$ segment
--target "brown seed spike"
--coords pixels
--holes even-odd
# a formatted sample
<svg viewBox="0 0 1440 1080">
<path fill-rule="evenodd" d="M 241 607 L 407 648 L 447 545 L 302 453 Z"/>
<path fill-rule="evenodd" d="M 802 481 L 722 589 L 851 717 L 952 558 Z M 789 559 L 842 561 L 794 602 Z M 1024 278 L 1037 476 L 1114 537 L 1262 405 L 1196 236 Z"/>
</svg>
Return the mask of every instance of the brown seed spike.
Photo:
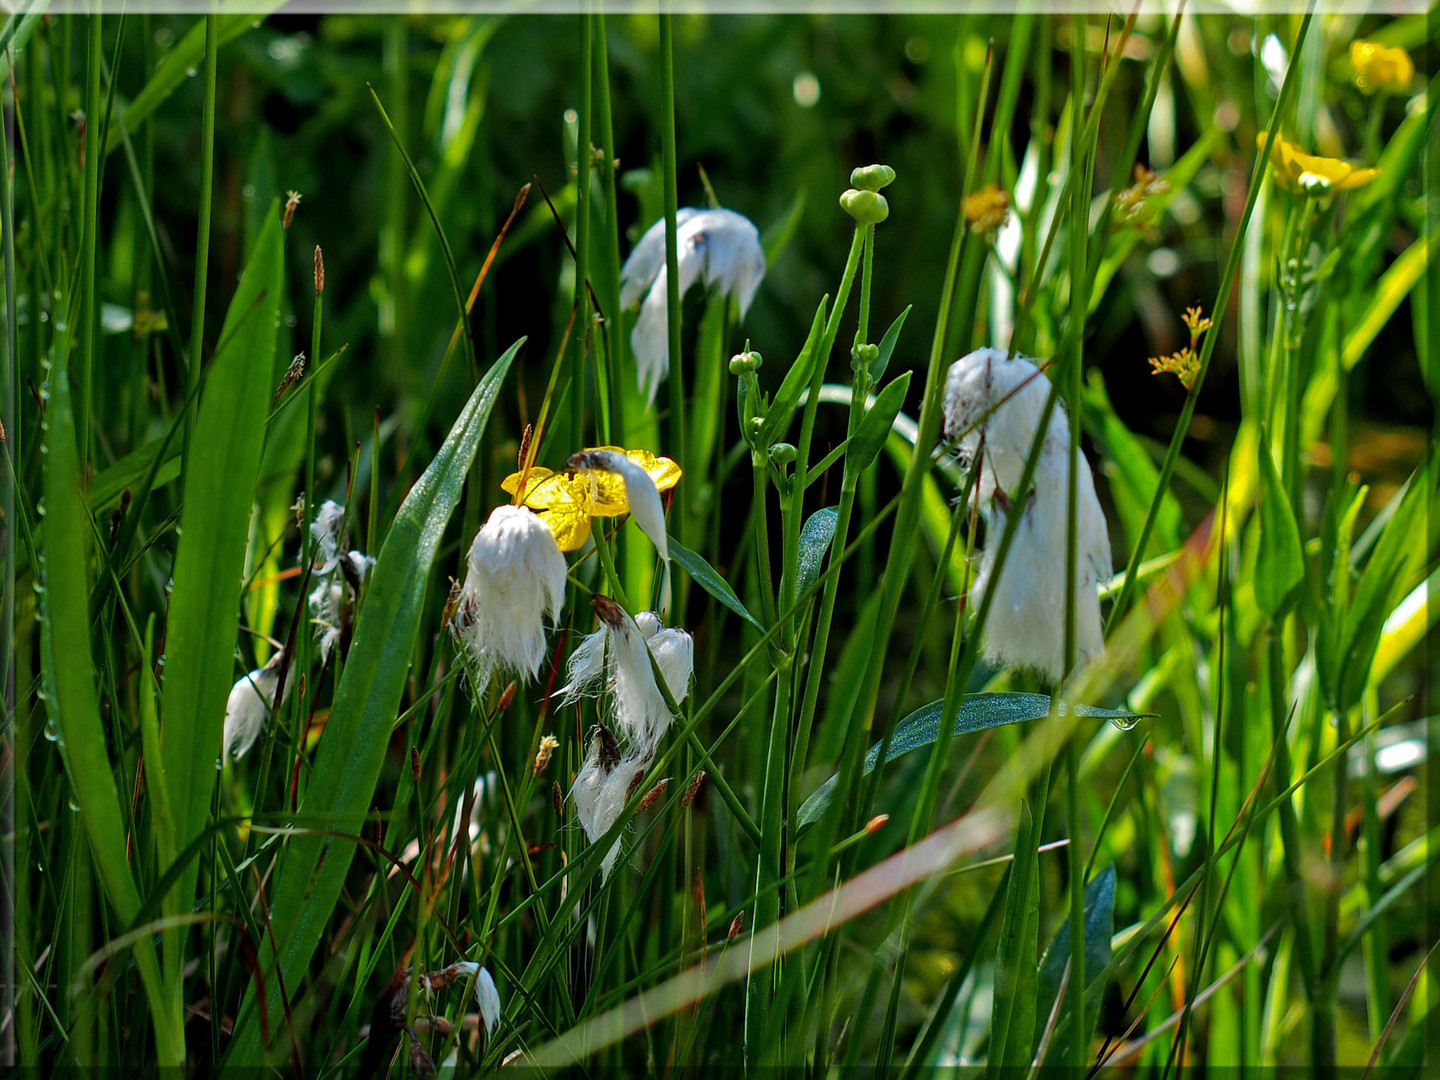
<svg viewBox="0 0 1440 1080">
<path fill-rule="evenodd" d="M 739 935 L 743 931 L 744 921 L 743 911 L 736 914 L 729 928 L 727 936 L 727 944 L 733 942 Z"/>
<path fill-rule="evenodd" d="M 598 764 L 605 773 L 611 772 L 619 763 L 621 759 L 621 754 L 618 742 L 610 731 L 602 725 L 598 725 L 596 731 L 596 737 L 599 742 Z"/>
<path fill-rule="evenodd" d="M 682 808 L 689 808 L 697 796 L 701 788 L 706 777 L 706 771 L 702 770 L 697 773 L 688 786 L 682 798 L 681 803 Z"/>
<path fill-rule="evenodd" d="M 563 821 L 564 817 L 563 800 L 562 788 L 557 780 L 552 783 L 552 800 L 554 809 L 557 817 Z"/>
<path fill-rule="evenodd" d="M 507 709 L 513 701 L 517 691 L 517 683 L 512 679 L 506 686 L 502 692 L 498 704 L 498 710 L 503 711 Z"/>
<path fill-rule="evenodd" d="M 314 253 L 314 283 L 315 291 L 317 295 L 323 294 L 325 283 L 325 274 L 322 250 L 320 246 L 316 245 Z"/>
<path fill-rule="evenodd" d="M 888 822 L 889 818 L 889 814 L 880 814 L 871 818 L 867 823 L 864 830 L 868 834 L 872 834 L 876 832 Z"/>
<path fill-rule="evenodd" d="M 420 750 L 416 747 L 412 746 L 410 752 L 412 777 L 417 787 L 420 783 L 422 774 L 422 760 Z"/>
<path fill-rule="evenodd" d="M 625 626 L 628 615 L 620 605 L 608 597 L 601 595 L 592 596 L 592 606 L 601 620 L 613 629 L 619 629 Z"/>
<path fill-rule="evenodd" d="M 648 791 L 642 799 L 636 811 L 641 812 L 649 809 L 661 799 L 668 787 L 669 779 L 664 778 Z"/>
<path fill-rule="evenodd" d="M 626 792 L 626 800 L 628 800 L 642 784 L 645 778 L 645 773 L 638 773 L 631 781 Z"/>
</svg>

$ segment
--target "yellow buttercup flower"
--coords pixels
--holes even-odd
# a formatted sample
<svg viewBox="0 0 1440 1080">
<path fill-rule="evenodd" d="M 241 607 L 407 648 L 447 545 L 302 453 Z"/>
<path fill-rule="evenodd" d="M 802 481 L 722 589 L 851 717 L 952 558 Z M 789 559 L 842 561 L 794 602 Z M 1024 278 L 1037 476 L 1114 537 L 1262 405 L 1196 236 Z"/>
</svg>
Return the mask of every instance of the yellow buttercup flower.
<svg viewBox="0 0 1440 1080">
<path fill-rule="evenodd" d="M 1286 189 L 1296 193 L 1324 197 L 1365 186 L 1380 174 L 1376 168 L 1359 168 L 1343 160 L 1312 155 L 1304 152 L 1295 144 L 1278 135 L 1275 145 L 1270 152 L 1270 159 L 1275 179 Z M 1257 144 L 1262 151 L 1266 146 L 1266 133 L 1262 132 L 1257 137 Z"/>
<path fill-rule="evenodd" d="M 1414 64 L 1406 50 L 1400 47 L 1386 47 L 1377 42 L 1355 41 L 1350 45 L 1350 57 L 1355 85 L 1366 94 L 1381 92 L 1400 94 L 1408 90 L 1414 75 Z"/>
<path fill-rule="evenodd" d="M 596 470 L 581 472 L 558 472 L 534 465 L 526 476 L 524 493 L 517 498 L 517 503 L 532 509 L 551 530 L 561 551 L 577 551 L 589 536 L 591 519 L 598 517 L 616 517 L 630 512 L 623 477 L 618 473 Z M 587 448 L 586 452 L 605 451 L 619 453 L 646 471 L 660 493 L 673 488 L 682 476 L 681 468 L 673 461 L 644 450 L 629 450 L 608 446 Z M 501 488 L 514 497 L 519 492 L 522 473 L 516 472 L 505 478 Z"/>
</svg>

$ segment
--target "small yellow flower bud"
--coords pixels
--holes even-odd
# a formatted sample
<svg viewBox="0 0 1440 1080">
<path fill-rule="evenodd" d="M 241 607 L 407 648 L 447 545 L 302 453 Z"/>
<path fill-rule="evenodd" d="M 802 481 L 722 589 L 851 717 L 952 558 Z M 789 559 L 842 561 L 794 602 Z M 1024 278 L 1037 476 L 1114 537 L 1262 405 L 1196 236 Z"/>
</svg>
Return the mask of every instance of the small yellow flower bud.
<svg viewBox="0 0 1440 1080">
<path fill-rule="evenodd" d="M 1414 62 L 1404 48 L 1396 47 L 1386 47 L 1377 42 L 1355 41 L 1350 45 L 1350 57 L 1355 85 L 1366 95 L 1381 92 L 1400 94 L 1406 93 L 1414 76 Z"/>
<path fill-rule="evenodd" d="M 879 164 L 874 164 L 855 168 L 852 172 L 850 180 L 852 185 L 856 188 L 873 192 L 877 192 L 892 183 L 896 176 L 895 170 L 887 165 Z"/>
<path fill-rule="evenodd" d="M 885 221 L 889 214 L 888 201 L 876 191 L 851 188 L 841 194 L 840 203 L 843 209 L 858 222 L 873 225 Z"/>
</svg>

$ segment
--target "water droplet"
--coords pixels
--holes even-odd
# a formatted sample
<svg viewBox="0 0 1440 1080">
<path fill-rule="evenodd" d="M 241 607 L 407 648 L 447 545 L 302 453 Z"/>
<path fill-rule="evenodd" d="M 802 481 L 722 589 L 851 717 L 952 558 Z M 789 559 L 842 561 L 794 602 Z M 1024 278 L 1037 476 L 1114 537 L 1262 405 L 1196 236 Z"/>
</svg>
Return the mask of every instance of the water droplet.
<svg viewBox="0 0 1440 1080">
<path fill-rule="evenodd" d="M 1122 731 L 1129 731 L 1135 728 L 1139 720 L 1138 716 L 1128 716 L 1118 717 L 1110 717 L 1110 722 L 1118 729 Z"/>
<path fill-rule="evenodd" d="M 80 812 L 80 807 L 72 798 L 69 802 L 69 809 L 73 812 Z"/>
<path fill-rule="evenodd" d="M 198 74 L 198 68 L 191 66 L 187 71 L 187 78 L 195 78 Z"/>
</svg>

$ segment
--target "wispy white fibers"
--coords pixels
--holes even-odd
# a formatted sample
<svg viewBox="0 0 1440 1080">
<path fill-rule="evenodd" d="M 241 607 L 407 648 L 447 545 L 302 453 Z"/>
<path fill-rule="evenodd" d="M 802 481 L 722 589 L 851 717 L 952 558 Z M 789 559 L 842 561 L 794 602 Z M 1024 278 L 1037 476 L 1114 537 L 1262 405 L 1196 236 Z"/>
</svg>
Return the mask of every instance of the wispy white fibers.
<svg viewBox="0 0 1440 1080">
<path fill-rule="evenodd" d="M 591 471 L 598 470 L 617 474 L 622 478 L 631 516 L 656 548 L 664 563 L 664 578 L 662 584 L 662 608 L 668 609 L 670 584 L 670 557 L 663 503 L 654 480 L 642 466 L 632 461 L 625 455 L 616 451 L 596 449 L 584 451 L 572 456 L 567 463 L 567 468 L 577 471 Z"/>
<path fill-rule="evenodd" d="M 972 596 L 976 609 L 989 591 L 994 593 L 985 627 L 987 660 L 998 665 L 1032 668 L 1056 684 L 1063 678 L 1069 488 L 1069 428 L 1063 404 L 1058 402 L 1046 431 L 1031 490 L 1022 507 L 1012 504 L 1051 386 L 1033 362 L 995 349 L 979 349 L 955 362 L 948 373 L 944 403 L 945 434 L 950 440 L 960 439 L 961 456 L 973 463 L 979 457 L 978 495 L 990 508 L 988 529 Z M 1111 575 L 1112 563 L 1108 532 L 1088 464 L 1082 454 L 1077 458 L 1076 660 L 1085 664 L 1103 650 L 1103 634 L 1097 587 Z M 997 577 L 998 549 L 1008 516 L 1022 514 L 1009 554 Z"/>
<path fill-rule="evenodd" d="M 609 629 L 608 666 L 612 711 L 616 728 L 628 743 L 648 759 L 654 752 L 672 721 L 672 714 L 657 684 L 650 655 L 654 650 L 658 665 L 662 654 L 666 657 L 662 670 L 666 683 L 677 703 L 684 698 L 693 665 L 693 646 L 687 633 L 677 629 L 656 631 L 648 643 L 637 624 L 623 608 L 603 596 L 596 596 L 592 602 L 602 622 Z"/>
<path fill-rule="evenodd" d="M 729 210 L 684 208 L 677 212 L 677 264 L 681 297 L 702 276 L 707 286 L 736 299 L 741 319 L 746 314 L 765 272 L 765 259 L 757 228 L 748 218 Z M 667 293 L 668 275 L 665 260 L 665 223 L 663 218 L 650 227 L 632 251 L 622 270 L 622 306 L 627 308 L 640 301 L 641 305 L 631 338 L 642 390 L 653 404 L 659 384 L 668 376 L 669 350 Z"/>
<path fill-rule="evenodd" d="M 549 528 L 528 508 L 503 505 L 495 508 L 476 536 L 469 551 L 467 571 L 454 621 L 457 635 L 478 668 L 482 685 L 497 669 L 533 680 L 545 656 L 545 620 L 557 618 L 563 603 L 566 575 L 566 562 Z"/>
<path fill-rule="evenodd" d="M 342 534 L 345 517 L 344 507 L 328 499 L 319 509 L 309 529 L 315 542 L 315 561 L 312 576 L 315 584 L 307 599 L 312 624 L 320 650 L 322 662 L 328 659 L 329 655 L 342 636 L 345 598 L 348 590 L 352 597 L 357 593 L 374 565 L 374 559 L 360 552 L 345 549 Z"/>
<path fill-rule="evenodd" d="M 223 731 L 223 747 L 226 759 L 238 759 L 244 756 L 257 740 L 273 708 L 280 667 L 285 653 L 278 652 L 263 667 L 248 673 L 234 684 L 227 700 Z M 284 698 L 288 698 L 294 678 L 293 670 L 287 674 Z"/>
<path fill-rule="evenodd" d="M 673 717 L 654 675 L 657 666 L 676 704 L 686 699 L 693 668 L 693 642 L 689 634 L 678 628 L 661 629 L 659 616 L 646 612 L 634 619 L 610 599 L 598 596 L 592 601 L 602 624 L 576 651 L 584 656 L 579 671 L 571 658 L 569 699 L 607 687 L 612 727 L 598 726 L 570 794 L 578 817 L 592 844 L 603 836 L 619 816 L 632 788 L 651 763 Z M 606 852 L 601 867 L 607 877 L 620 850 L 618 844 Z M 603 657 L 602 673 L 593 673 L 592 657 Z"/>
<path fill-rule="evenodd" d="M 567 682 L 555 692 L 562 706 L 572 705 L 581 698 L 600 694 L 606 683 L 607 649 L 610 631 L 608 625 L 601 621 L 599 628 L 582 639 L 567 662 Z M 645 640 L 649 642 L 663 626 L 660 616 L 653 612 L 641 612 L 635 616 L 635 622 Z M 671 682 L 667 675 L 667 684 Z"/>
<path fill-rule="evenodd" d="M 635 752 L 623 755 L 614 735 L 601 726 L 592 737 L 585 759 L 572 787 L 571 798 L 579 821 L 589 841 L 596 844 L 614 824 L 623 809 L 632 787 L 644 773 L 649 759 Z M 619 856 L 621 845 L 618 839 L 602 857 L 602 879 L 607 878 Z"/>
<path fill-rule="evenodd" d="M 475 994 L 480 1015 L 485 1028 L 487 1040 L 492 1036 L 494 1031 L 499 1025 L 501 1018 L 501 1003 L 495 983 L 487 969 L 482 967 L 478 970 Z"/>
</svg>

